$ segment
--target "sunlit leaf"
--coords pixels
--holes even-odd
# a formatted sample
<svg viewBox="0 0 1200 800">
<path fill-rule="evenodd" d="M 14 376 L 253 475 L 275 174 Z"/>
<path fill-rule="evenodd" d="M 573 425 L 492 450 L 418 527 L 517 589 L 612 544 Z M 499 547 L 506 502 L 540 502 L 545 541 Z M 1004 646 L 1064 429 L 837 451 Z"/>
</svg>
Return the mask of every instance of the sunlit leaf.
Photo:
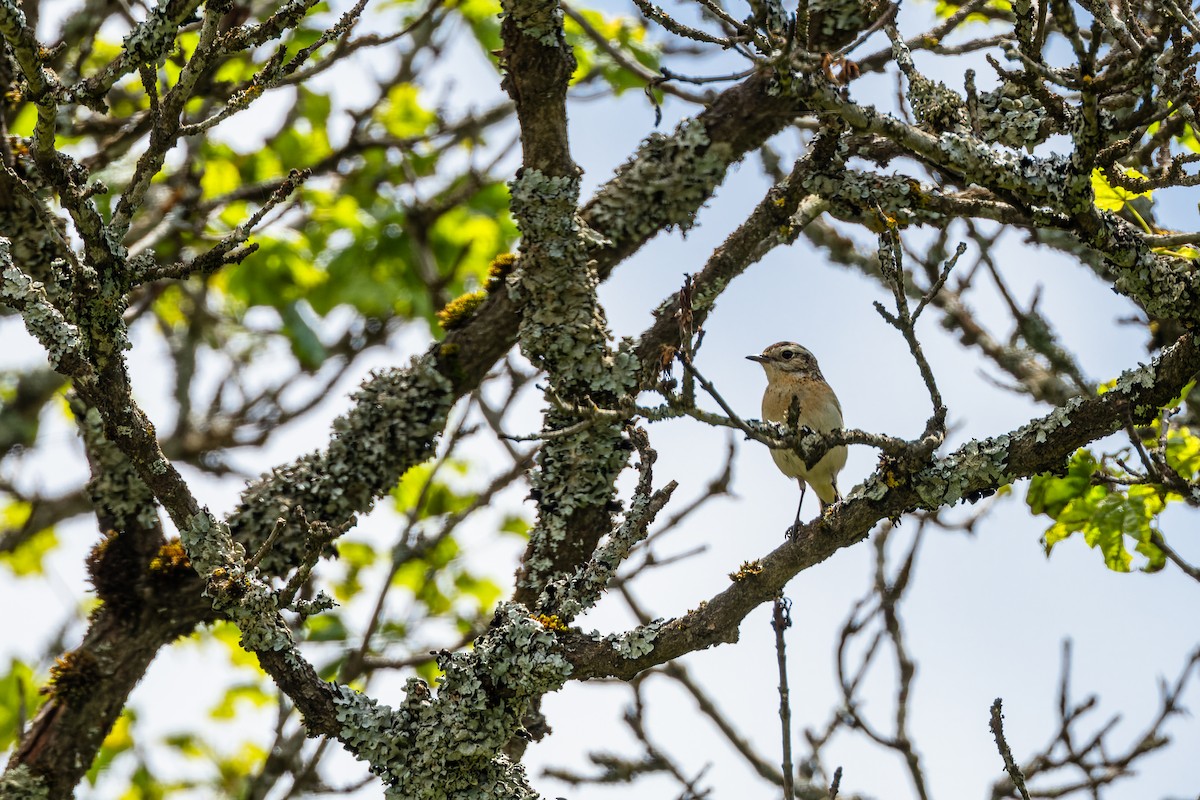
<svg viewBox="0 0 1200 800">
<path fill-rule="evenodd" d="M 1132 200 L 1143 197 L 1150 198 L 1153 191 L 1135 193 L 1118 186 L 1112 186 L 1102 170 L 1096 168 L 1092 173 L 1091 180 L 1095 198 L 1095 203 L 1098 208 L 1111 211 L 1120 211 Z M 1135 169 L 1125 168 L 1125 175 L 1132 177 L 1144 179 L 1147 177 Z"/>
</svg>

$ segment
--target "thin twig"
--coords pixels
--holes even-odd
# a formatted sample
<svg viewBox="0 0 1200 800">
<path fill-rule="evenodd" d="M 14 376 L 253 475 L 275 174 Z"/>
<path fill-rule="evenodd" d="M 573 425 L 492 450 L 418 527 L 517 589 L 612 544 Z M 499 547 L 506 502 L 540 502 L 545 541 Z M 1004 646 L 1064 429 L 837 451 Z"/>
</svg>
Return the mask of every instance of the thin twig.
<svg viewBox="0 0 1200 800">
<path fill-rule="evenodd" d="M 1024 800 L 1030 800 L 1030 796 L 1025 784 L 1025 778 L 1020 768 L 1016 763 L 1003 732 L 1002 698 L 996 698 L 991 707 L 991 715 L 990 724 L 998 749 L 1010 778 Z"/>
<path fill-rule="evenodd" d="M 792 756 L 791 717 L 786 662 L 786 650 L 784 631 L 791 626 L 791 600 L 781 596 L 774 599 L 772 625 L 775 635 L 775 641 L 779 679 L 779 713 L 781 725 L 782 755 L 783 795 L 784 800 L 792 800 L 795 796 Z"/>
</svg>

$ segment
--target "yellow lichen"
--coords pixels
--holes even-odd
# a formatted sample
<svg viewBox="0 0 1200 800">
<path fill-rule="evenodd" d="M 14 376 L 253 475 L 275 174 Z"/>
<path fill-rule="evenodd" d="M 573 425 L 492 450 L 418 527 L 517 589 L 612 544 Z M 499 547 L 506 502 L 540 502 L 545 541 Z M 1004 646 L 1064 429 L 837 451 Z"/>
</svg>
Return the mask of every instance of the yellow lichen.
<svg viewBox="0 0 1200 800">
<path fill-rule="evenodd" d="M 153 559 L 149 563 L 150 572 L 168 574 L 191 573 L 191 564 L 182 544 L 179 539 L 172 539 L 161 546 Z"/>
<path fill-rule="evenodd" d="M 534 617 L 544 628 L 553 631 L 563 631 L 567 630 L 567 626 L 561 620 L 558 615 L 550 615 L 540 614 Z"/>
<path fill-rule="evenodd" d="M 78 705 L 93 695 L 100 680 L 99 667 L 95 656 L 88 650 L 81 649 L 68 652 L 57 659 L 55 663 L 50 669 L 50 677 L 48 685 L 42 689 L 42 693 L 54 696 L 68 706 Z"/>
<path fill-rule="evenodd" d="M 758 560 L 744 562 L 737 571 L 729 574 L 729 578 L 734 582 L 738 582 L 759 574 L 763 571 L 762 563 Z"/>
<path fill-rule="evenodd" d="M 493 291 L 502 285 L 505 279 L 512 271 L 517 261 L 517 256 L 512 253 L 502 253 L 494 258 L 489 268 L 488 278 L 486 286 L 488 291 Z"/>
<path fill-rule="evenodd" d="M 444 330 L 449 331 L 461 326 L 471 318 L 487 297 L 486 291 L 479 290 L 464 294 L 447 303 L 445 307 L 436 314 L 439 323 Z"/>
</svg>

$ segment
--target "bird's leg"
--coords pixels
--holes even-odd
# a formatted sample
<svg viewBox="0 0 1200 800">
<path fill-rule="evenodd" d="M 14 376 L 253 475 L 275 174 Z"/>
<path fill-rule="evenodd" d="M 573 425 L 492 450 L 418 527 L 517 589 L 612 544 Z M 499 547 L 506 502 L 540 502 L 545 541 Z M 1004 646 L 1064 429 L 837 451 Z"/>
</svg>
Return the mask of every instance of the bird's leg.
<svg viewBox="0 0 1200 800">
<path fill-rule="evenodd" d="M 803 479 L 797 479 L 800 486 L 800 500 L 798 505 L 794 522 L 792 526 L 788 528 L 785 535 L 788 540 L 794 539 L 798 531 L 800 524 L 800 516 L 806 492 L 807 484 Z"/>
</svg>

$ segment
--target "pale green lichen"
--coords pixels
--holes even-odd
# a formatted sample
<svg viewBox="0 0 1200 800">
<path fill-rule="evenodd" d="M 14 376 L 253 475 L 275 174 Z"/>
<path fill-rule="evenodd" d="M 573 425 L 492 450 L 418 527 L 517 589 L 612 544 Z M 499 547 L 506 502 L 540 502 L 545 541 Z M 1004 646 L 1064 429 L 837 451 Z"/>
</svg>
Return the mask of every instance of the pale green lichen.
<svg viewBox="0 0 1200 800">
<path fill-rule="evenodd" d="M 183 8 L 168 2 L 160 2 L 150 9 L 145 20 L 136 24 L 123 40 L 123 54 L 126 62 L 132 65 L 153 64 L 162 64 L 178 32 L 177 19 L 189 17 L 200 4 L 197 0 L 191 0 Z"/>
<path fill-rule="evenodd" d="M 429 458 L 455 398 L 452 385 L 437 369 L 432 359 L 415 359 L 408 370 L 391 370 L 371 376 L 353 397 L 354 407 L 333 423 L 334 437 L 326 451 L 310 454 L 289 465 L 277 468 L 248 488 L 238 509 L 228 520 L 237 539 L 246 543 L 247 550 L 257 550 L 281 515 L 289 518 L 285 531 L 259 565 L 265 573 L 279 575 L 302 561 L 306 534 L 291 517 L 289 509 L 301 506 L 310 520 L 320 520 L 332 526 L 341 525 L 372 506 L 375 499 L 391 489 L 407 469 Z"/>
<path fill-rule="evenodd" d="M 603 232 L 617 249 L 666 229 L 677 227 L 685 231 L 693 225 L 696 213 L 723 179 L 732 159 L 732 151 L 728 144 L 712 142 L 704 125 L 696 119 L 683 120 L 670 137 L 654 133 L 645 140 L 630 160 L 618 170 L 617 174 L 584 210 L 591 226 Z"/>
<path fill-rule="evenodd" d="M 972 487 L 980 485 L 999 485 L 1011 482 L 1012 476 L 1007 470 L 1007 459 L 1012 441 L 1008 435 L 970 442 L 948 457 L 940 460 L 915 475 L 913 485 L 925 508 L 932 509 L 957 503 Z"/>
<path fill-rule="evenodd" d="M 913 476 L 911 483 L 924 508 L 932 509 L 955 503 L 968 492 L 981 487 L 997 486 L 1012 482 L 1017 476 L 1010 470 L 1008 461 L 1011 450 L 1017 444 L 1032 439 L 1035 444 L 1044 444 L 1056 433 L 1071 426 L 1074 414 L 1086 401 L 1077 395 L 1045 416 L 1031 421 L 1011 434 L 970 442 L 948 457 L 939 460 Z M 1156 367 L 1152 364 L 1122 373 L 1108 393 L 1132 395 L 1154 386 L 1157 380 Z M 1151 405 L 1134 409 L 1135 420 L 1140 414 L 1151 415 L 1159 410 Z M 867 487 L 865 494 L 884 494 L 878 487 Z"/>
<path fill-rule="evenodd" d="M 49 791 L 43 778 L 37 776 L 25 765 L 21 764 L 7 769 L 0 777 L 0 797 L 4 800 L 47 800 L 49 796 Z"/>
<path fill-rule="evenodd" d="M 248 650 L 279 651 L 291 648 L 295 641 L 279 615 L 278 594 L 269 584 L 244 570 L 245 551 L 241 544 L 233 541 L 227 525 L 214 517 L 206 508 L 192 516 L 189 526 L 181 531 L 181 541 L 198 574 L 206 578 L 205 594 L 212 599 L 214 609 L 224 613 L 240 629 L 242 646 Z"/>
<path fill-rule="evenodd" d="M 648 654 L 653 650 L 653 646 L 666 622 L 660 619 L 623 633 L 605 637 L 615 652 L 627 659 L 636 659 Z"/>
<path fill-rule="evenodd" d="M 909 84 L 906 96 L 918 124 L 927 130 L 938 132 L 950 130 L 962 132 L 971 130 L 965 100 L 943 83 L 929 79 L 918 71 L 904 42 L 898 38 L 893 41 L 893 53 Z"/>
<path fill-rule="evenodd" d="M 96 407 L 83 408 L 81 399 L 73 398 L 71 408 L 78 415 L 77 421 L 88 448 L 89 457 L 95 462 L 92 477 L 85 487 L 89 497 L 98 509 L 103 509 L 116 529 L 136 528 L 146 530 L 157 527 L 159 520 L 156 501 L 153 494 L 137 474 L 126 456 L 105 436 L 102 416 Z"/>
<path fill-rule="evenodd" d="M 387 784 L 387 796 L 417 800 L 448 800 L 452 798 L 536 798 L 521 767 L 498 753 L 519 728 L 521 718 L 532 700 L 561 687 L 572 671 L 569 664 L 562 656 L 554 636 L 517 604 L 505 604 L 498 610 L 491 629 L 476 641 L 474 651 L 440 655 L 438 662 L 443 674 L 435 696 L 420 679 L 409 679 L 403 703 L 393 709 L 345 686 L 333 687 L 337 719 L 343 724 L 339 738 Z"/>
<path fill-rule="evenodd" d="M 610 581 L 635 546 L 644 539 L 655 512 L 655 496 L 647 491 L 638 491 L 622 522 L 603 544 L 597 547 L 591 559 L 571 576 L 552 581 L 543 591 L 539 603 L 540 607 L 557 608 L 558 614 L 548 616 L 558 625 L 577 616 L 595 604 L 606 590 Z"/>
<path fill-rule="evenodd" d="M 519 336 L 523 354 L 548 372 L 552 396 L 569 402 L 614 407 L 626 401 L 637 385 L 637 360 L 630 342 L 623 342 L 615 353 L 607 346 L 611 337 L 596 292 L 599 280 L 575 211 L 579 189 L 578 176 L 553 176 L 528 168 L 510 186 L 512 212 L 522 232 L 522 268 L 510 278 L 510 288 L 525 301 Z M 542 588 L 560 576 L 548 574 L 567 538 L 570 521 L 577 510 L 613 507 L 615 479 L 626 463 L 629 449 L 618 422 L 605 420 L 583 430 L 549 439 L 543 446 L 530 484 L 539 504 L 539 520 L 531 535 L 531 553 L 525 564 L 522 586 Z M 545 414 L 544 429 L 562 430 L 578 423 L 578 416 L 570 410 L 552 407 Z M 544 612 L 555 611 L 568 619 L 574 614 L 562 608 L 537 608 Z"/>
<path fill-rule="evenodd" d="M 36 338 L 46 351 L 51 366 L 57 368 L 68 359 L 82 360 L 82 341 L 77 327 L 69 322 L 57 308 L 50 302 L 43 284 L 34 280 L 12 262 L 9 239 L 0 236 L 0 300 L 5 301 L 19 311 L 29 332 Z"/>
<path fill-rule="evenodd" d="M 1047 112 L 1040 102 L 1020 86 L 1007 80 L 996 90 L 979 94 L 973 113 L 979 135 L 986 141 L 998 143 L 1014 148 L 1024 149 L 1031 152 L 1035 146 L 1046 140 L 1052 130 Z"/>
</svg>

